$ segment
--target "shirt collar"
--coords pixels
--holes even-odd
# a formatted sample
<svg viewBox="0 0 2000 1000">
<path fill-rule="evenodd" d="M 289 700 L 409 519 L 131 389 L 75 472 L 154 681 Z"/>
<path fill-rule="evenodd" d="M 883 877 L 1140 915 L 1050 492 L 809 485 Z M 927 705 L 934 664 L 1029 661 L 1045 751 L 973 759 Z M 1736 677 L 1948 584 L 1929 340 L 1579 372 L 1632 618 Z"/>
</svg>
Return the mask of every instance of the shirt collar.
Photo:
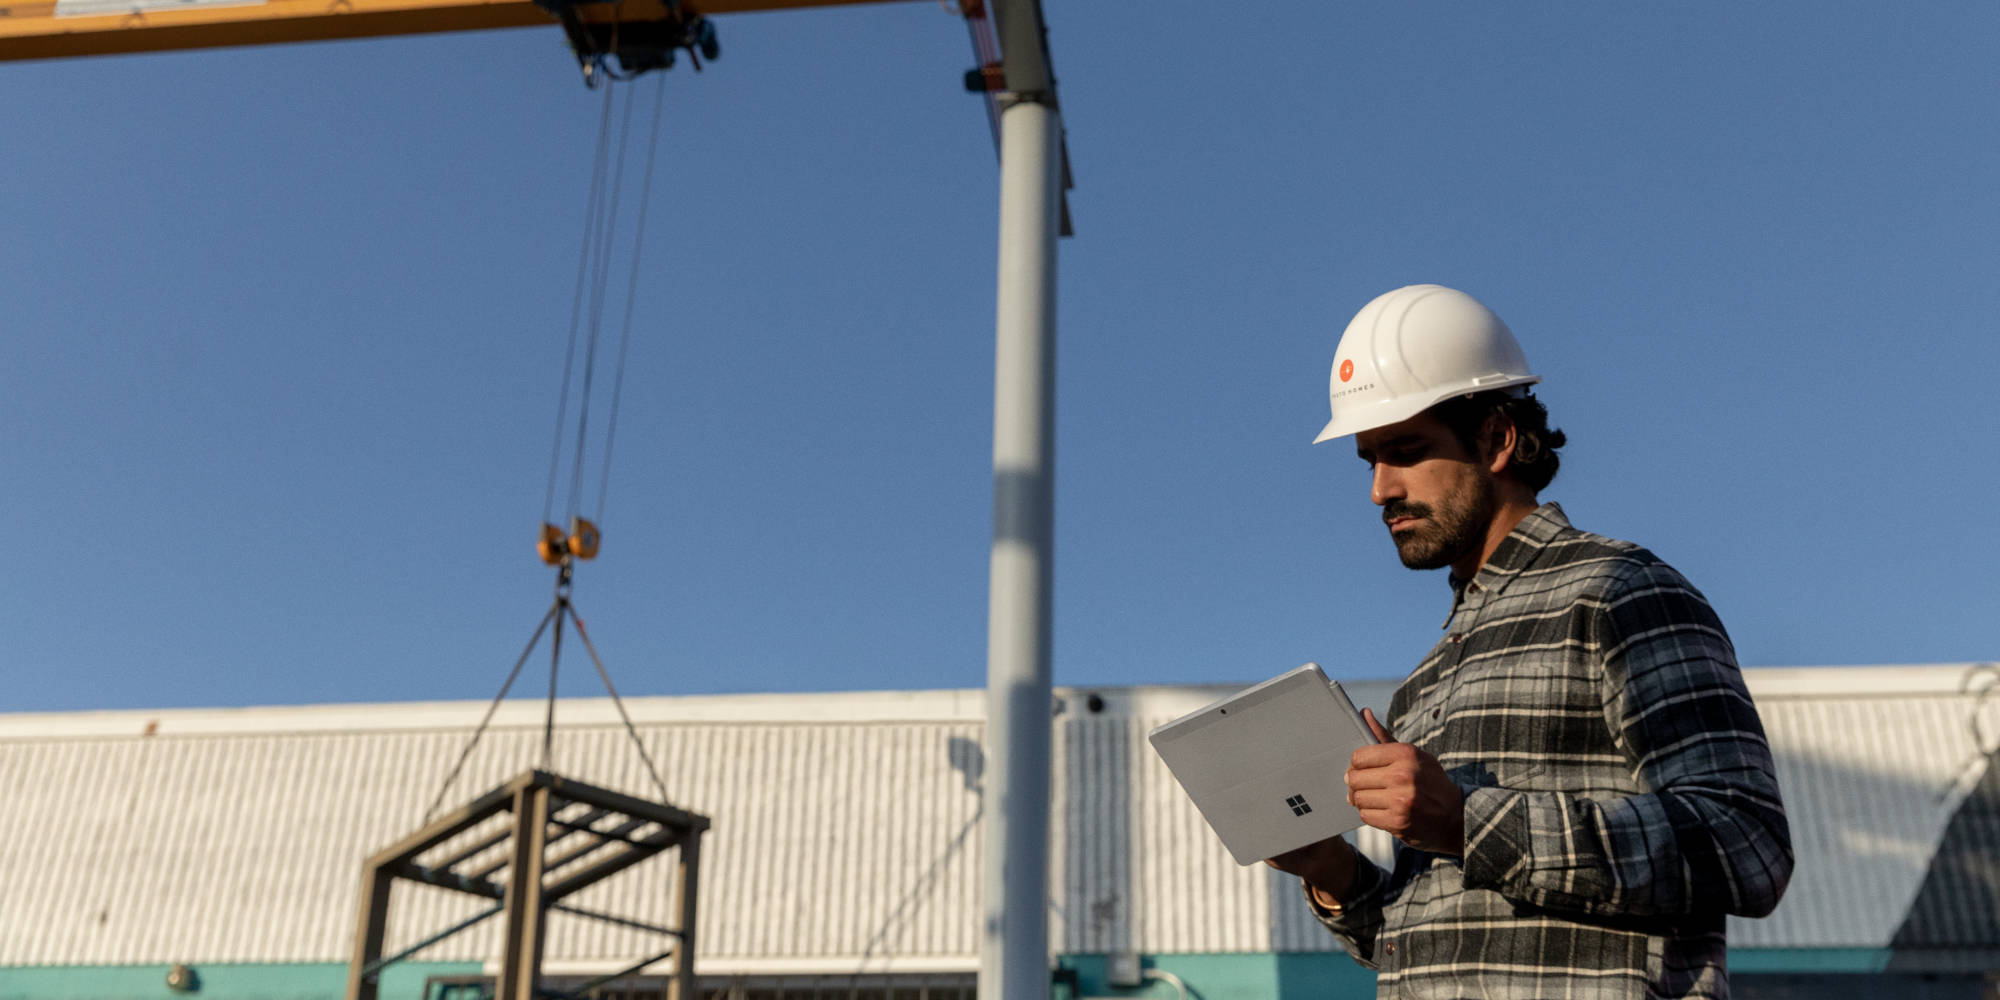
<svg viewBox="0 0 2000 1000">
<path fill-rule="evenodd" d="M 1532 564 L 1542 551 L 1562 533 L 1573 528 L 1559 505 L 1553 501 L 1542 504 L 1518 522 L 1479 569 L 1469 583 L 1454 576 L 1450 581 L 1454 591 L 1454 609 L 1468 596 L 1468 592 L 1490 594 L 1500 592 L 1522 570 Z"/>
</svg>

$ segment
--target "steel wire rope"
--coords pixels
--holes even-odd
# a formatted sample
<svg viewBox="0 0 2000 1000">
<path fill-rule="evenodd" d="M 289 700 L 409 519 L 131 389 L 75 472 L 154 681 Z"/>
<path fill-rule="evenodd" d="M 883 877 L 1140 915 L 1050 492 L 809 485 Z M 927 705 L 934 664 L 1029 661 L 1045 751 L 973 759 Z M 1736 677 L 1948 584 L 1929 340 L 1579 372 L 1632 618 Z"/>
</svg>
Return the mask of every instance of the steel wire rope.
<svg viewBox="0 0 2000 1000">
<path fill-rule="evenodd" d="M 597 522 L 602 523 L 627 358 L 650 203 L 665 96 L 665 79 L 663 75 L 657 84 L 650 128 L 628 278 L 628 285 L 609 412 L 598 499 Z M 613 682 L 572 603 L 565 605 L 569 615 L 600 679 L 611 698 L 626 731 L 663 802 L 669 798 L 667 788 L 656 765 L 634 725 Z M 628 97 L 618 159 L 619 171 L 613 178 L 613 205 L 621 195 L 626 136 L 629 132 L 631 109 L 637 97 Z M 608 266 L 610 240 L 606 240 L 606 254 L 600 259 Z M 556 636 L 560 640 L 562 623 L 558 620 Z M 582 468 L 579 449 L 578 472 Z M 594 354 L 595 328 L 591 347 Z M 599 286 L 600 299 L 605 287 Z"/>
<path fill-rule="evenodd" d="M 552 503 L 555 470 L 559 463 L 563 421 L 568 413 L 566 404 L 586 276 L 591 288 L 591 308 L 579 414 L 575 464 L 566 519 L 574 523 L 583 450 L 585 445 L 595 351 L 601 320 L 602 289 L 617 198 L 617 182 L 608 198 L 603 190 L 609 144 L 611 108 L 614 88 L 607 86 L 588 202 L 586 230 L 579 270 L 579 282 L 573 302 L 571 334 L 566 359 L 549 493 L 545 503 L 545 523 Z M 553 731 L 557 696 L 563 621 L 562 610 L 566 606 L 570 569 L 566 556 L 558 579 L 542 752 L 542 769 L 553 771 Z M 616 177 L 622 179 L 622 163 L 629 126 L 629 98 L 626 118 L 621 129 Z"/>
<path fill-rule="evenodd" d="M 550 463 L 543 522 L 550 522 L 553 511 L 553 501 L 560 462 L 560 454 L 567 413 L 567 403 L 573 368 L 574 350 L 583 312 L 582 307 L 591 260 L 591 251 L 596 245 L 596 229 L 599 222 L 603 177 L 608 149 L 612 94 L 607 86 L 600 121 L 589 191 L 586 201 L 586 223 L 573 299 L 571 320 L 559 394 L 556 427 Z"/>
<path fill-rule="evenodd" d="M 609 160 L 612 88 L 607 85 L 586 205 L 586 224 L 573 299 L 543 518 L 550 521 L 573 374 L 577 336 L 583 325 L 585 292 L 590 291 L 589 325 L 569 507 L 572 520 L 580 507 L 583 459 L 596 350 L 610 274 L 610 264 L 635 97 L 627 96 L 608 198 L 604 183 Z M 426 810 L 423 821 L 427 826 L 471 756 L 543 634 L 553 622 L 549 691 L 542 746 L 542 768 L 553 771 L 553 724 L 564 617 L 571 619 L 616 707 L 627 732 L 663 800 L 667 797 L 664 783 L 567 595 L 568 567 L 565 562 L 555 604 L 545 614 Z M 664 101 L 664 77 L 656 95 L 629 278 L 598 499 L 600 519 L 607 489 L 611 454 L 630 339 L 630 331 Z"/>
<path fill-rule="evenodd" d="M 625 169 L 635 97 L 628 94 L 620 125 L 615 159 L 611 154 L 612 89 L 607 85 L 586 203 L 586 224 L 573 297 L 543 519 L 550 521 L 575 367 L 575 348 L 579 331 L 587 334 L 567 518 L 574 524 L 581 507 L 583 470 L 597 346 L 601 333 Z M 549 686 L 542 745 L 542 768 L 553 771 L 553 733 L 564 619 L 571 618 L 656 789 L 666 798 L 666 787 L 568 597 L 570 567 L 565 556 L 557 586 L 557 596 L 459 756 L 424 816 L 427 824 L 455 782 L 540 639 L 553 623 Z M 664 101 L 664 77 L 656 94 L 621 332 L 598 499 L 600 519 L 608 484 L 610 462 L 625 369 Z M 608 192 L 605 184 L 607 171 L 611 178 Z"/>
<path fill-rule="evenodd" d="M 546 614 L 526 645 L 499 691 L 489 706 L 484 716 L 465 746 L 424 815 L 422 826 L 428 826 L 437 809 L 485 732 L 500 704 L 505 698 L 551 621 L 559 621 L 560 606 L 552 606 Z"/>
<path fill-rule="evenodd" d="M 586 237 L 594 236 L 596 252 L 590 266 L 590 307 L 568 515 L 574 521 L 582 509 L 582 483 L 598 341 L 601 335 L 615 244 L 617 210 L 620 205 L 636 94 L 628 94 L 621 118 L 616 153 L 609 159 L 611 179 L 608 195 L 602 192 L 602 165 L 597 172 L 596 226 Z M 656 92 L 626 296 L 598 499 L 600 520 L 608 483 L 610 461 L 629 343 L 664 101 L 664 76 Z M 553 722 L 564 613 L 573 622 L 643 764 L 664 801 L 667 789 L 579 617 L 565 593 L 559 596 L 552 643 L 549 700 L 543 735 L 543 767 L 553 770 Z M 599 148 L 608 150 L 608 136 Z M 610 90 L 607 86 L 607 121 Z"/>
<path fill-rule="evenodd" d="M 628 286 L 610 407 L 597 508 L 597 523 L 602 526 L 608 491 L 609 476 L 622 395 L 622 384 L 625 372 L 639 275 L 649 211 L 650 195 L 655 169 L 656 156 L 665 99 L 665 77 L 662 73 L 658 78 L 637 220 L 628 281 Z"/>
<path fill-rule="evenodd" d="M 543 736 L 542 769 L 553 773 L 553 728 L 557 695 L 557 678 L 560 659 L 565 610 L 571 610 L 566 594 L 560 593 L 551 613 L 555 616 L 550 659 L 550 675 Z M 567 565 L 562 580 L 567 581 Z"/>
<path fill-rule="evenodd" d="M 589 637 L 583 621 L 572 605 L 568 609 L 570 617 L 575 624 L 577 635 L 584 645 L 599 676 L 611 698 L 628 734 L 648 772 L 660 794 L 662 803 L 669 800 L 668 792 L 659 772 L 638 733 L 594 645 Z"/>
<path fill-rule="evenodd" d="M 593 276 L 592 301 L 579 407 L 579 419 L 567 516 L 571 521 L 581 513 L 581 495 L 589 413 L 594 379 L 595 360 L 603 316 L 603 306 L 609 278 L 617 209 L 622 195 L 622 185 L 634 98 L 628 94 L 619 132 L 617 155 L 613 158 L 612 181 L 604 212 L 604 222 L 599 231 L 600 244 L 596 258 Z M 619 88 L 607 86 L 607 100 L 611 91 Z"/>
</svg>

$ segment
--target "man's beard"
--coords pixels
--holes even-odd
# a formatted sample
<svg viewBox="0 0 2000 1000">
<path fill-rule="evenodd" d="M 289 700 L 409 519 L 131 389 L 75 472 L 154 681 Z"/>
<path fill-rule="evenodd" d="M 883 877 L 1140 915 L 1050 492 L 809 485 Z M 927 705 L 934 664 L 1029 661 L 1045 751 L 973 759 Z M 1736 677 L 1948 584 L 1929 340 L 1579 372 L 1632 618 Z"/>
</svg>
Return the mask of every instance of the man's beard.
<svg viewBox="0 0 2000 1000">
<path fill-rule="evenodd" d="M 1449 566 L 1480 546 L 1498 508 L 1497 493 L 1490 479 L 1475 475 L 1467 482 L 1447 493 L 1436 506 L 1396 499 L 1384 506 L 1382 514 L 1385 523 L 1404 517 L 1424 518 L 1416 527 L 1392 535 L 1400 559 L 1407 568 L 1425 570 Z"/>
</svg>

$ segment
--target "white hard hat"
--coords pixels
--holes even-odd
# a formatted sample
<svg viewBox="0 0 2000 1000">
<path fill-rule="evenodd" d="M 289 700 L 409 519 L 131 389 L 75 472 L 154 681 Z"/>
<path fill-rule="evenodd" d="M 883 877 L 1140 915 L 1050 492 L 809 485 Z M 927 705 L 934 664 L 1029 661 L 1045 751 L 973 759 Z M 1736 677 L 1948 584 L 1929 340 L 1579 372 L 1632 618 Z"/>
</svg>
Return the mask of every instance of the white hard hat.
<svg viewBox="0 0 2000 1000">
<path fill-rule="evenodd" d="M 1468 294 L 1438 285 L 1410 285 L 1381 295 L 1364 306 L 1347 327 L 1337 346 L 1330 382 L 1331 419 L 1314 443 L 1396 423 L 1414 416 L 1453 396 L 1536 383 L 1541 377 L 1530 373 L 1523 351 L 1501 318 Z"/>
</svg>

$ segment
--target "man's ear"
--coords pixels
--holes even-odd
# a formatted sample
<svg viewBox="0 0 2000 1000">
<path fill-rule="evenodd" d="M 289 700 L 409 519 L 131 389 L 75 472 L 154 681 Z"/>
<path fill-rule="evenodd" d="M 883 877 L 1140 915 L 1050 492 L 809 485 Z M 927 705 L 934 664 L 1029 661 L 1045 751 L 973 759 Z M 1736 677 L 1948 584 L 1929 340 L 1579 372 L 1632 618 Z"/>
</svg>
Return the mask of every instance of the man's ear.
<svg viewBox="0 0 2000 1000">
<path fill-rule="evenodd" d="M 1519 433 L 1513 422 L 1497 411 L 1488 415 L 1482 429 L 1480 458 L 1492 475 L 1498 476 L 1511 466 L 1512 457 Z"/>
</svg>

